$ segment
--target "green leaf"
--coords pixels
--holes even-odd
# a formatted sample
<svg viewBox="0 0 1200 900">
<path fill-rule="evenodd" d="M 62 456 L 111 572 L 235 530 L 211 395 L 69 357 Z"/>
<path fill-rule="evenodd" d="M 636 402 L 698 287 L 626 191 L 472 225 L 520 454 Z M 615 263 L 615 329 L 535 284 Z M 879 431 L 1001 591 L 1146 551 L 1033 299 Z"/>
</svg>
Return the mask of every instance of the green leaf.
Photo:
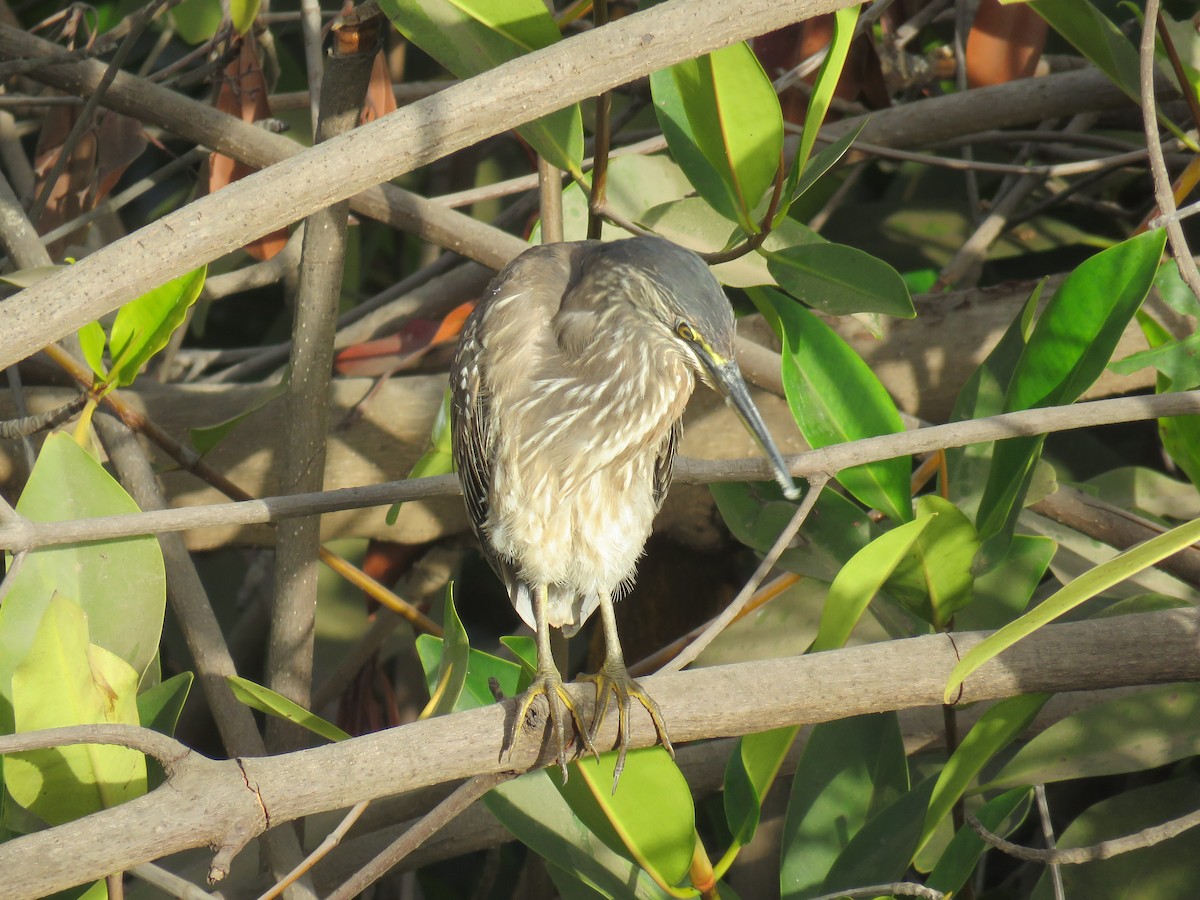
<svg viewBox="0 0 1200 900">
<path fill-rule="evenodd" d="M 955 624 L 957 630 L 994 630 L 1010 622 L 1024 611 L 1045 574 L 1057 549 L 1056 541 L 1042 536 L 1016 534 L 1013 538 L 1004 557 L 995 563 L 984 573 L 975 577 L 972 601 L 956 615 Z"/>
<path fill-rule="evenodd" d="M 810 243 L 773 252 L 760 250 L 760 254 L 767 258 L 770 273 L 784 290 L 810 307 L 830 315 L 846 315 L 858 313 L 877 313 L 912 319 L 916 313 L 907 287 L 900 275 L 889 265 L 876 257 L 850 246 L 832 243 Z"/>
<path fill-rule="evenodd" d="M 1010 698 L 998 702 L 984 713 L 963 739 L 943 769 L 931 796 L 918 845 L 918 852 L 929 841 L 938 825 L 951 811 L 955 803 L 962 797 L 983 767 L 1001 750 L 1022 734 L 1029 726 L 1049 698 L 1050 694 L 1029 694 Z"/>
<path fill-rule="evenodd" d="M 223 22 L 223 13 L 220 0 L 183 0 L 178 5 L 171 7 L 168 14 L 177 33 L 188 44 L 197 45 L 212 39 Z"/>
<path fill-rule="evenodd" d="M 1165 243 L 1165 232 L 1158 230 L 1137 236 L 1099 253 L 1082 263 L 1062 284 L 1038 320 L 1016 365 L 1005 398 L 1005 412 L 1073 402 L 1101 375 L 1125 329 L 1152 284 Z M 1045 436 L 1036 436 L 997 442 L 976 520 L 981 539 L 1011 533 Z"/>
<path fill-rule="evenodd" d="M 253 25 L 259 10 L 260 0 L 230 0 L 230 12 L 233 26 L 238 34 L 243 35 L 247 33 Z"/>
<path fill-rule="evenodd" d="M 470 650 L 469 640 L 455 607 L 452 584 L 447 587 L 443 618 L 443 648 L 439 664 L 437 679 L 431 693 L 431 700 L 423 715 L 434 716 L 447 714 L 455 709 L 467 680 Z"/>
<path fill-rule="evenodd" d="M 381 0 L 380 6 L 403 35 L 427 53 L 458 78 L 469 78 L 537 49 L 547 47 L 559 40 L 558 28 L 542 0 Z M 575 104 L 520 127 L 516 130 L 549 163 L 577 177 L 582 177 L 583 133 L 579 106 Z"/>
<path fill-rule="evenodd" d="M 332 742 L 348 740 L 351 736 L 340 728 L 276 692 L 240 676 L 226 676 L 226 680 L 238 700 L 248 707 L 298 725 Z"/>
<path fill-rule="evenodd" d="M 489 685 L 490 679 L 495 678 L 504 696 L 511 697 L 519 695 L 523 689 L 523 675 L 522 666 L 473 648 L 468 657 L 466 681 L 453 711 L 478 708 L 496 702 Z M 427 685 L 431 694 L 436 690 L 437 680 L 441 664 L 443 645 L 442 640 L 428 635 L 418 635 L 416 643 L 418 655 L 425 673 Z M 525 678 L 524 683 L 528 683 L 529 679 Z"/>
<path fill-rule="evenodd" d="M 809 100 L 799 147 L 796 158 L 799 165 L 807 161 L 831 103 L 843 70 L 852 41 L 860 9 L 858 5 L 836 10 L 834 14 L 834 32 L 825 59 L 822 63 Z"/>
<path fill-rule="evenodd" d="M 1060 867 L 1065 897 L 1092 900 L 1169 900 L 1187 900 L 1195 895 L 1197 863 L 1200 853 L 1200 829 L 1192 828 L 1168 841 L 1099 861 Z M 1194 777 L 1181 777 L 1157 784 L 1133 789 L 1090 806 L 1059 835 L 1057 846 L 1061 848 L 1084 847 L 1125 836 L 1188 814 L 1200 807 L 1200 785 Z M 1043 874 L 1031 895 L 1031 900 L 1052 900 L 1054 893 L 1047 874 Z"/>
<path fill-rule="evenodd" d="M 123 658 L 141 677 L 157 654 L 165 610 L 166 582 L 161 550 L 155 537 L 146 536 L 41 548 L 27 552 L 21 566 L 7 576 L 8 591 L 0 608 L 0 733 L 12 730 L 11 679 L 15 667 L 25 659 L 52 595 L 77 598 L 90 622 L 90 640 Z M 67 434 L 57 433 L 47 437 L 16 508 L 18 513 L 36 522 L 55 522 L 140 511 L 118 483 Z"/>
<path fill-rule="evenodd" d="M 859 126 L 845 133 L 804 163 L 797 158 L 793 164 L 780 206 L 773 224 L 776 228 L 784 223 L 790 206 L 836 165 L 848 150 L 866 125 L 865 119 Z"/>
<path fill-rule="evenodd" d="M 874 883 L 888 883 L 902 880 L 914 856 L 921 830 L 921 819 L 935 785 L 936 775 L 931 775 L 872 817 L 853 837 L 831 867 L 822 889 L 827 893 Z"/>
<path fill-rule="evenodd" d="M 872 599 L 919 538 L 936 518 L 936 514 L 925 514 L 912 521 L 899 526 L 879 536 L 857 553 L 842 569 L 832 583 L 822 612 L 818 634 L 809 652 L 818 652 L 842 648 Z"/>
<path fill-rule="evenodd" d="M 1200 518 L 1175 528 L 1140 544 L 1095 567 L 1072 581 L 1030 612 L 991 635 L 970 649 L 952 670 L 945 694 L 947 703 L 970 674 L 1013 644 L 1089 599 L 1200 539 Z"/>
<path fill-rule="evenodd" d="M 826 581 L 832 581 L 848 560 L 870 541 L 873 529 L 870 521 L 852 501 L 833 491 L 823 491 L 804 527 L 805 546 L 786 550 L 778 564 L 789 571 Z M 795 504 L 785 500 L 775 482 L 751 483 L 727 482 L 708 485 L 726 526 L 737 540 L 764 555 L 795 513 Z"/>
<path fill-rule="evenodd" d="M 112 327 L 109 344 L 113 365 L 109 375 L 110 382 L 119 388 L 132 383 L 144 365 L 166 345 L 171 335 L 184 321 L 188 310 L 198 297 L 205 280 L 206 266 L 201 267 L 176 278 L 123 306 L 118 313 Z"/>
<path fill-rule="evenodd" d="M 586 759 L 572 763 L 566 784 L 554 782 L 576 816 L 611 849 L 636 863 L 661 885 L 675 886 L 687 876 L 695 849 L 695 812 L 690 790 L 681 772 L 663 748 L 653 747 L 629 751 L 619 786 L 613 792 L 613 778 L 617 753 L 603 753 L 598 760 Z"/>
<path fill-rule="evenodd" d="M 815 448 L 904 430 L 896 407 L 874 373 L 842 338 L 801 305 L 769 288 L 750 289 L 746 292 L 783 341 L 782 376 L 789 405 L 806 441 Z M 837 476 L 838 481 L 860 501 L 885 513 L 893 521 L 904 522 L 912 519 L 909 485 L 911 461 L 908 455 L 842 470 Z"/>
<path fill-rule="evenodd" d="M 275 384 L 265 387 L 244 410 L 216 424 L 188 429 L 189 442 L 194 450 L 202 456 L 210 452 L 217 446 L 245 420 L 277 399 L 286 395 L 289 389 L 290 378 L 286 378 Z"/>
<path fill-rule="evenodd" d="M 138 719 L 141 725 L 172 736 L 176 726 L 194 679 L 192 672 L 182 672 L 144 691 L 137 696 Z"/>
<path fill-rule="evenodd" d="M 482 798 L 484 805 L 516 838 L 548 860 L 610 897 L 631 898 L 635 900 L 665 900 L 669 895 L 657 886 L 646 872 L 622 855 L 610 849 L 573 814 L 556 786 L 557 779 L 542 769 L 498 786 Z"/>
<path fill-rule="evenodd" d="M 416 478 L 447 474 L 454 471 L 454 466 L 451 443 L 450 413 L 451 393 L 447 387 L 432 428 L 429 447 L 411 468 L 408 477 Z M 395 525 L 403 502 L 397 502 L 390 507 L 386 515 L 386 523 L 390 526 Z"/>
<path fill-rule="evenodd" d="M 87 615 L 82 608 L 58 593 L 49 602 L 24 659 L 14 670 L 11 683 L 15 731 L 22 732 L 82 724 L 138 724 L 136 697 L 138 674 L 124 660 L 103 648 L 89 643 Z M 4 764 L 4 783 L 15 801 L 51 825 L 60 824 L 145 794 L 147 779 L 145 757 L 137 751 L 113 745 L 85 744 L 8 755 Z"/>
<path fill-rule="evenodd" d="M 723 798 L 727 824 L 735 846 L 746 846 L 753 837 L 760 819 L 762 801 L 778 773 L 780 767 L 798 732 L 798 725 L 741 736 L 726 766 Z"/>
<path fill-rule="evenodd" d="M 1045 283 L 1043 279 L 1037 285 L 1022 308 L 984 360 L 968 379 L 958 394 L 950 418 L 952 422 L 992 416 L 1004 412 L 1004 399 L 1017 366 L 1033 328 L 1034 318 Z M 994 441 L 946 449 L 947 465 L 946 486 L 950 498 L 960 509 L 975 516 L 991 464 Z"/>
<path fill-rule="evenodd" d="M 78 330 L 77 335 L 84 358 L 93 372 L 99 379 L 104 380 L 108 374 L 103 365 L 103 352 L 106 340 L 106 336 L 101 325 L 97 320 L 85 325 Z"/>
<path fill-rule="evenodd" d="M 1140 510 L 1152 516 L 1182 520 L 1200 518 L 1200 495 L 1187 489 L 1187 483 L 1173 478 L 1157 470 L 1138 466 L 1125 466 L 1111 469 L 1089 480 L 1085 485 L 1088 489 L 1098 491 L 1100 498 L 1113 505 Z"/>
<path fill-rule="evenodd" d="M 1200 486 L 1200 415 L 1158 418 L 1159 435 L 1164 448 L 1171 458 L 1196 486 Z M 1154 319 L 1144 314 L 1139 314 L 1139 324 L 1150 347 L 1149 353 L 1154 353 L 1171 345 L 1170 333 Z M 1156 394 L 1184 389 L 1189 378 L 1186 372 L 1176 371 L 1174 375 L 1161 370 L 1156 379 Z M 1180 375 L 1186 380 L 1183 384 L 1177 383 L 1175 375 Z"/>
<path fill-rule="evenodd" d="M 1149 349 L 1135 353 L 1109 364 L 1108 368 L 1117 374 L 1128 375 L 1151 366 L 1168 378 L 1173 389 L 1178 391 L 1191 390 L 1200 384 L 1200 333 L 1194 333 L 1180 340 L 1168 340 L 1155 344 Z"/>
<path fill-rule="evenodd" d="M 1095 704 L 1059 720 L 1027 743 L 980 790 L 1004 789 L 1016 786 L 1144 771 L 1200 754 L 1200 734 L 1195 726 L 1200 717 L 1200 685 L 1189 683 L 1157 686 Z"/>
<path fill-rule="evenodd" d="M 958 892 L 970 877 L 981 856 L 990 847 L 971 829 L 965 827 L 957 831 L 930 874 L 926 885 L 947 895 Z M 1018 788 L 998 796 L 983 806 L 976 814 L 976 818 L 992 832 L 1005 836 L 1023 820 L 1031 805 L 1033 792 L 1030 788 Z"/>
<path fill-rule="evenodd" d="M 726 218 L 739 224 L 747 234 L 760 230 L 750 215 L 774 180 L 780 163 L 783 141 L 782 113 L 773 87 L 749 46 L 742 42 L 652 74 L 650 80 L 655 109 L 671 152 L 701 196 Z"/>
<path fill-rule="evenodd" d="M 974 528 L 969 519 L 949 501 L 937 495 L 925 495 L 917 501 L 917 522 L 921 516 L 933 516 L 927 528 L 922 529 L 915 542 L 888 580 L 888 592 L 938 631 L 944 630 L 957 611 L 973 600 L 974 579 L 972 565 L 980 544 Z"/>
<path fill-rule="evenodd" d="M 787 812 L 782 843 L 781 892 L 782 900 L 801 900 L 824 893 L 823 885 L 836 859 L 866 823 L 909 790 L 908 770 L 897 714 L 881 713 L 814 725 L 798 764 Z"/>
</svg>

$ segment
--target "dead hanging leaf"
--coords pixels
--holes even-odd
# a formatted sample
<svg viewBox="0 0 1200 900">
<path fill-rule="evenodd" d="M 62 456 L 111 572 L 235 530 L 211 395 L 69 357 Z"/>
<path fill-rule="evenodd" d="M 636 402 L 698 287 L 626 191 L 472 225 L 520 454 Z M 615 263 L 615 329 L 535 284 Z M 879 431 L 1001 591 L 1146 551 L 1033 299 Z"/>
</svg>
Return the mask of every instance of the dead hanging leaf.
<svg viewBox="0 0 1200 900">
<path fill-rule="evenodd" d="M 360 124 L 366 124 L 395 110 L 397 105 L 387 65 L 385 53 L 381 50 L 375 58 L 371 75 L 360 119 Z"/>
<path fill-rule="evenodd" d="M 1004 6 L 997 0 L 981 0 L 967 39 L 965 57 L 968 84 L 973 88 L 1005 83 L 1034 75 L 1043 50 L 1047 32 L 1046 22 L 1028 6 L 1023 4 Z"/>
<path fill-rule="evenodd" d="M 39 136 L 34 156 L 35 196 L 41 196 L 64 151 L 69 153 L 65 167 L 54 178 L 44 210 L 36 225 L 43 234 L 93 209 L 113 190 L 123 173 L 146 149 L 147 139 L 139 121 L 105 110 L 99 111 L 90 125 L 71 148 L 66 147 L 66 142 L 80 115 L 80 106 L 52 106 L 46 116 Z M 47 248 L 53 257 L 60 256 L 68 243 L 78 243 L 78 235 L 71 235 Z"/>
<path fill-rule="evenodd" d="M 239 45 L 237 55 L 227 66 L 219 83 L 215 104 L 219 110 L 250 123 L 270 118 L 271 113 L 268 101 L 269 88 L 259 57 L 253 35 L 235 38 Z M 209 158 L 208 173 L 208 193 L 213 192 L 252 173 L 255 169 L 218 153 L 212 153 Z M 255 260 L 264 261 L 272 258 L 283 249 L 287 242 L 288 232 L 285 228 L 259 238 L 243 247 Z"/>
<path fill-rule="evenodd" d="M 342 350 L 335 357 L 334 366 L 336 373 L 356 377 L 370 377 L 387 376 L 398 372 L 412 370 L 429 352 L 455 343 L 467 317 L 475 306 L 474 302 L 466 302 L 455 308 L 440 321 L 412 319 L 396 334 L 375 340 L 358 343 Z"/>
</svg>

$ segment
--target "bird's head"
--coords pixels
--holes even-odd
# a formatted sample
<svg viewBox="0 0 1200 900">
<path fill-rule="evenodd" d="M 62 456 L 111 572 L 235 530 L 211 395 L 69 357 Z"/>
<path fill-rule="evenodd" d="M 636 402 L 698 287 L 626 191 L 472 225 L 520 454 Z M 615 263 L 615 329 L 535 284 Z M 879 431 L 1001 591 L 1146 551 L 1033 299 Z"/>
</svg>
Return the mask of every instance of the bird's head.
<svg viewBox="0 0 1200 900">
<path fill-rule="evenodd" d="M 609 264 L 637 273 L 645 289 L 631 292 L 630 297 L 686 350 L 685 357 L 707 385 L 724 396 L 771 461 L 777 481 L 788 498 L 797 499 L 799 492 L 788 472 L 782 456 L 753 401 L 735 359 L 735 328 L 733 311 L 727 297 L 704 261 L 693 252 L 658 237 L 638 237 L 605 245 L 602 253 Z"/>
</svg>

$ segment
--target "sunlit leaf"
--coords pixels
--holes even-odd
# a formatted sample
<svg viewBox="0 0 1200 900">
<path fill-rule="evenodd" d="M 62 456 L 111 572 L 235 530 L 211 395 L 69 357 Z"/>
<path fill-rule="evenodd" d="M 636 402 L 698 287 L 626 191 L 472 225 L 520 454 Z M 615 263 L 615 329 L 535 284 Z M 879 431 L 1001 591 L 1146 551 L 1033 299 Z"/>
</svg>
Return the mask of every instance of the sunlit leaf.
<svg viewBox="0 0 1200 900">
<path fill-rule="evenodd" d="M 753 837 L 759 821 L 763 799 L 773 783 L 781 765 L 798 732 L 798 726 L 792 726 L 746 735 L 740 738 L 726 766 L 723 797 L 727 823 L 735 844 L 742 846 L 748 844 Z"/>
<path fill-rule="evenodd" d="M 431 699 L 421 717 L 446 715 L 455 709 L 467 680 L 470 649 L 469 640 L 454 603 L 452 583 L 447 588 L 443 617 L 443 647 L 436 680 L 431 692 Z"/>
<path fill-rule="evenodd" d="M 832 315 L 843 315 L 870 312 L 911 319 L 916 315 L 908 289 L 900 275 L 889 265 L 876 257 L 850 246 L 833 243 L 808 243 L 775 251 L 761 250 L 760 254 L 767 258 L 769 271 L 781 288 L 814 309 Z"/>
<path fill-rule="evenodd" d="M 1200 539 L 1200 520 L 1194 520 L 1144 542 L 1079 576 L 1030 612 L 986 638 L 967 652 L 952 670 L 945 694 L 948 703 L 964 680 L 978 668 L 1021 639 L 1110 587 L 1143 570 Z"/>
<path fill-rule="evenodd" d="M 24 659 L 13 671 L 11 686 L 15 729 L 21 732 L 73 725 L 100 724 L 139 724 L 136 697 L 138 673 L 117 655 L 89 642 L 88 619 L 82 607 L 58 593 L 49 602 Z M 147 781 L 145 757 L 139 752 L 115 745 L 82 744 L 10 755 L 5 758 L 4 781 L 13 799 L 51 825 L 60 824 L 137 797 L 145 792 Z"/>
<path fill-rule="evenodd" d="M 467 78 L 559 41 L 559 31 L 545 4 L 538 0 L 381 0 L 380 6 L 403 35 L 459 78 Z M 516 129 L 535 150 L 555 167 L 580 176 L 583 151 L 582 121 L 578 105 L 572 105 Z"/>
<path fill-rule="evenodd" d="M 113 365 L 109 377 L 114 385 L 119 387 L 131 384 L 143 366 L 166 345 L 171 335 L 184 321 L 188 310 L 198 297 L 205 281 L 206 267 L 202 267 L 176 278 L 121 307 L 114 322 L 109 341 Z"/>
<path fill-rule="evenodd" d="M 850 346 L 827 325 L 795 301 L 768 288 L 749 289 L 747 293 L 783 342 L 782 371 L 787 401 L 806 441 L 815 448 L 904 430 L 896 406 L 875 375 Z M 895 522 L 912 520 L 909 486 L 911 459 L 905 456 L 840 470 L 836 479 L 860 501 L 884 513 Z"/>
<path fill-rule="evenodd" d="M 661 746 L 630 751 L 617 789 L 613 792 L 613 777 L 617 753 L 603 753 L 598 761 L 589 757 L 572 764 L 566 784 L 554 782 L 577 817 L 611 849 L 633 860 L 661 884 L 674 885 L 682 881 L 688 873 L 695 847 L 695 813 L 690 789 L 674 761 Z"/>
<path fill-rule="evenodd" d="M 933 516 L 932 521 L 919 535 L 888 581 L 888 592 L 937 630 L 943 630 L 958 611 L 973 600 L 974 577 L 972 566 L 980 544 L 973 525 L 951 502 L 937 495 L 925 495 L 917 500 L 917 516 Z"/>
<path fill-rule="evenodd" d="M 226 676 L 226 680 L 229 684 L 236 698 L 245 705 L 264 713 L 296 724 L 328 740 L 335 742 L 349 739 L 350 735 L 334 725 L 278 693 L 261 685 L 239 676 Z"/>
</svg>

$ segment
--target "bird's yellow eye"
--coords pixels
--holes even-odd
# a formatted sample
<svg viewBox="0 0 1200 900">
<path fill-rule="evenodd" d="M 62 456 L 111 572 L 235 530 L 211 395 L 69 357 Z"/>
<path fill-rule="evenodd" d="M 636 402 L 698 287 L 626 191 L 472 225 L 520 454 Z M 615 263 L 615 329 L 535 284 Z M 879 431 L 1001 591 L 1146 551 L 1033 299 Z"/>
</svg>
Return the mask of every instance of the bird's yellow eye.
<svg viewBox="0 0 1200 900">
<path fill-rule="evenodd" d="M 697 332 L 686 322 L 680 322 L 676 328 L 677 334 L 683 339 L 690 342 L 695 342 L 699 340 Z"/>
</svg>

